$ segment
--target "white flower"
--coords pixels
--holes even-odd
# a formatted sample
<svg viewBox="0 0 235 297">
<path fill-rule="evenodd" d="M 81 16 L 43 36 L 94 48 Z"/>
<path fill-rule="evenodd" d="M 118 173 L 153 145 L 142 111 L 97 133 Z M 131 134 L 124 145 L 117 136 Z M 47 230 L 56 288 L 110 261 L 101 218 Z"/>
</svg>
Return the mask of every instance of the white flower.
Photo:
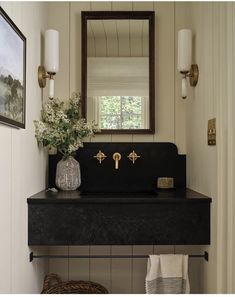
<svg viewBox="0 0 235 297">
<path fill-rule="evenodd" d="M 80 115 L 80 94 L 74 93 L 70 99 L 65 102 L 61 102 L 59 99 L 54 99 L 43 105 L 41 113 L 41 121 L 34 121 L 35 127 L 35 136 L 40 144 L 41 143 L 44 147 L 49 145 L 54 147 L 63 154 L 65 158 L 72 154 L 78 149 L 83 146 L 82 140 L 86 137 L 93 136 L 96 131 L 98 132 L 97 126 L 92 122 L 86 122 Z"/>
<path fill-rule="evenodd" d="M 36 137 L 40 143 L 43 140 L 45 133 L 47 130 L 45 123 L 41 121 L 34 121 L 35 127 L 35 131 Z"/>
</svg>

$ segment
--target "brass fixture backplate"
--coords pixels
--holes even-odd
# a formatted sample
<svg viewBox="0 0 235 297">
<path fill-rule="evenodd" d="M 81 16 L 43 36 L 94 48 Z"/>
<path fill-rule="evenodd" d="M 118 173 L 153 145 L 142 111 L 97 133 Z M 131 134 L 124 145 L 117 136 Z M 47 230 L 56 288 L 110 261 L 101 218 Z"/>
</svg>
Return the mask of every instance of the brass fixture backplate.
<svg viewBox="0 0 235 297">
<path fill-rule="evenodd" d="M 101 165 L 101 162 L 107 157 L 100 149 L 98 153 L 96 154 L 98 155 L 93 156 L 93 158 L 96 158 L 99 162 Z"/>
<path fill-rule="evenodd" d="M 132 162 L 134 164 L 138 157 L 139 158 L 141 157 L 138 155 L 137 154 L 134 150 L 126 157 L 129 158 Z"/>
<path fill-rule="evenodd" d="M 208 120 L 208 129 L 207 133 L 208 137 L 208 145 L 213 146 L 211 145 L 216 145 L 216 118 L 215 118 Z"/>
<path fill-rule="evenodd" d="M 189 78 L 190 85 L 194 87 L 197 85 L 199 76 L 199 69 L 197 64 L 192 64 L 190 69 Z"/>
<path fill-rule="evenodd" d="M 44 67 L 45 66 L 39 66 L 38 69 L 38 81 L 40 88 L 45 88 L 46 84 L 46 71 Z"/>
</svg>

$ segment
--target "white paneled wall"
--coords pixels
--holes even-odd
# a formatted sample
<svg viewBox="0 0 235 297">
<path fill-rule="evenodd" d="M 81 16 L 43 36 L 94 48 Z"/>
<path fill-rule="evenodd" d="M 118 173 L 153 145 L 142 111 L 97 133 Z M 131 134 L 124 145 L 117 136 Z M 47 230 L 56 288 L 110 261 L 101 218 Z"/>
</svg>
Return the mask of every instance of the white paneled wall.
<svg viewBox="0 0 235 297">
<path fill-rule="evenodd" d="M 190 269 L 191 291 L 197 293 L 235 292 L 235 266 L 234 213 L 235 209 L 233 173 L 235 169 L 234 158 L 235 138 L 234 121 L 235 73 L 235 3 L 209 2 L 91 2 L 52 2 L 45 4 L 37 2 L 0 2 L 1 5 L 27 37 L 27 83 L 26 130 L 11 128 L 0 124 L 1 147 L 0 162 L 0 197 L 1 201 L 0 218 L 1 245 L 0 252 L 0 293 L 27 293 L 40 292 L 43 276 L 49 271 L 57 273 L 65 280 L 72 279 L 94 280 L 102 284 L 112 293 L 144 293 L 144 279 L 146 271 L 146 259 L 92 259 L 50 260 L 48 269 L 47 262 L 39 261 L 28 263 L 27 228 L 27 197 L 45 187 L 46 173 L 46 156 L 38 150 L 34 136 L 33 119 L 39 118 L 42 96 L 37 83 L 37 68 L 41 60 L 41 35 L 45 28 L 51 27 L 60 30 L 60 71 L 55 77 L 56 97 L 67 99 L 72 92 L 81 90 L 81 10 L 154 10 L 156 17 L 155 37 L 156 59 L 155 71 L 156 81 L 156 135 L 99 135 L 91 141 L 131 141 L 166 141 L 173 142 L 178 146 L 180 153 L 187 153 L 187 172 L 188 187 L 213 197 L 212 210 L 212 243 L 210 247 L 180 246 L 108 246 L 54 247 L 49 250 L 53 254 L 101 254 L 110 255 L 114 254 L 187 253 L 200 253 L 208 248 L 210 257 L 209 264 L 199 259 L 190 259 Z M 200 73 L 198 87 L 189 89 L 189 95 L 186 101 L 180 99 L 180 76 L 176 70 L 177 44 L 177 31 L 184 27 L 191 28 L 195 32 L 193 60 L 199 65 Z M 217 117 L 217 147 L 206 146 L 207 120 L 213 117 Z"/>
<path fill-rule="evenodd" d="M 207 247 L 210 257 L 209 263 L 202 263 L 203 267 L 202 288 L 203 292 L 215 293 L 217 289 L 217 257 L 216 253 L 217 241 L 217 201 L 216 197 L 217 173 L 217 147 L 211 147 L 207 145 L 207 121 L 216 116 L 216 106 L 219 95 L 219 89 L 220 82 L 219 75 L 220 71 L 219 66 L 219 47 L 222 45 L 219 40 L 220 24 L 218 16 L 218 10 L 219 4 L 215 3 L 203 2 L 205 3 L 184 3 L 183 5 L 177 2 L 177 18 L 182 17 L 178 21 L 179 25 L 178 29 L 185 26 L 193 30 L 194 36 L 194 45 L 193 62 L 199 64 L 199 81 L 196 88 L 189 87 L 189 95 L 186 101 L 185 123 L 186 129 L 186 135 L 185 139 L 186 143 L 187 163 L 187 185 L 191 188 L 207 195 L 213 197 L 212 210 L 211 238 L 212 242 L 211 247 Z M 180 85 L 179 74 L 176 78 L 176 96 L 180 97 Z"/>
<path fill-rule="evenodd" d="M 0 137 L 1 141 L 0 156 L 0 198 L 1 202 L 0 213 L 0 232 L 1 236 L 0 259 L 0 293 L 35 293 L 40 292 L 43 278 L 47 270 L 47 263 L 44 261 L 32 264 L 28 260 L 29 250 L 27 243 L 27 197 L 45 188 L 46 170 L 46 156 L 41 152 L 39 152 L 34 136 L 33 120 L 38 118 L 40 112 L 42 95 L 37 82 L 37 67 L 40 63 L 41 59 L 41 32 L 47 25 L 47 13 L 45 4 L 34 2 L 0 2 L 0 4 L 27 38 L 27 71 L 26 75 L 27 79 L 26 84 L 27 89 L 26 106 L 26 129 L 16 129 L 0 124 Z"/>
<path fill-rule="evenodd" d="M 179 97 L 175 95 L 175 26 L 180 25 L 181 17 L 175 20 L 175 4 L 171 2 L 85 2 L 58 2 L 49 4 L 50 27 L 60 30 L 61 70 L 56 76 L 56 96 L 63 98 L 69 97 L 72 92 L 81 90 L 81 11 L 113 10 L 154 10 L 156 18 L 155 52 L 156 62 L 155 68 L 156 84 L 156 135 L 98 135 L 91 141 L 102 141 L 106 142 L 123 141 L 131 142 L 136 141 L 151 142 L 167 141 L 176 143 L 181 153 L 185 153 L 185 129 L 184 110 L 185 102 L 181 101 Z M 50 271 L 60 274 L 65 280 L 72 279 L 87 279 L 101 283 L 112 293 L 144 293 L 144 282 L 146 271 L 146 259 L 72 259 L 70 260 L 50 260 Z M 130 254 L 171 253 L 196 253 L 201 251 L 198 247 L 150 246 L 85 246 L 81 247 L 52 247 L 50 253 L 65 254 L 83 254 L 88 255 L 103 254 L 107 255 L 118 254 Z M 200 271 L 202 259 L 190 259 L 190 275 L 192 292 L 201 293 L 201 281 L 198 275 Z M 179 10 L 179 15 L 184 15 L 184 11 Z"/>
<path fill-rule="evenodd" d="M 194 62 L 198 63 L 200 73 L 198 86 L 194 89 L 190 88 L 190 95 L 186 107 L 186 142 L 188 182 L 188 186 L 213 198 L 212 206 L 211 233 L 211 246 L 207 247 L 211 260 L 207 263 L 203 263 L 203 293 L 235 293 L 235 287 L 234 283 L 235 275 L 234 266 L 235 262 L 234 213 L 235 209 L 234 200 L 235 191 L 234 186 L 235 158 L 234 160 L 235 146 L 234 117 L 235 77 L 234 73 L 235 65 L 235 4 L 231 2 L 201 2 L 195 3 L 186 3 L 187 15 L 186 25 L 195 32 L 194 49 Z M 207 120 L 216 117 L 217 133 L 217 145 L 213 147 L 207 145 Z"/>
</svg>

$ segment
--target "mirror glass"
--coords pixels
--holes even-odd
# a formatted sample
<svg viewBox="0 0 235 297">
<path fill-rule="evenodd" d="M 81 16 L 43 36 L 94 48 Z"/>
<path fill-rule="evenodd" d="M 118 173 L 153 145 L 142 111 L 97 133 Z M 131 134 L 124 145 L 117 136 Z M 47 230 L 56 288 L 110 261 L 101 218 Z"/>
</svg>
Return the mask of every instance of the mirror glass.
<svg viewBox="0 0 235 297">
<path fill-rule="evenodd" d="M 149 72 L 149 19 L 87 19 L 87 88 L 86 105 L 87 119 L 95 121 L 102 130 L 127 130 L 150 129 L 150 124 L 149 113 L 150 108 L 149 99 Z"/>
</svg>

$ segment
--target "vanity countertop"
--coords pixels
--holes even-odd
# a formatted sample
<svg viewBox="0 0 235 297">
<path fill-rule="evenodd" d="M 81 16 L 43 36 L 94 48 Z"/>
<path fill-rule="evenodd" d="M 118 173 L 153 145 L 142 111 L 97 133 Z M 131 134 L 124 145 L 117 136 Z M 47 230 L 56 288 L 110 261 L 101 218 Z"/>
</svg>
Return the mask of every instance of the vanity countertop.
<svg viewBox="0 0 235 297">
<path fill-rule="evenodd" d="M 155 204 L 162 203 L 200 203 L 204 202 L 206 203 L 211 202 L 212 199 L 204 195 L 189 189 L 179 188 L 181 189 L 159 190 L 155 193 L 154 192 L 140 193 L 84 193 L 84 194 L 77 191 L 63 191 L 53 192 L 44 190 L 32 196 L 27 199 L 28 204 L 47 203 L 51 204 L 64 203 L 79 203 L 83 204 L 96 203 L 142 203 L 151 203 Z"/>
</svg>

